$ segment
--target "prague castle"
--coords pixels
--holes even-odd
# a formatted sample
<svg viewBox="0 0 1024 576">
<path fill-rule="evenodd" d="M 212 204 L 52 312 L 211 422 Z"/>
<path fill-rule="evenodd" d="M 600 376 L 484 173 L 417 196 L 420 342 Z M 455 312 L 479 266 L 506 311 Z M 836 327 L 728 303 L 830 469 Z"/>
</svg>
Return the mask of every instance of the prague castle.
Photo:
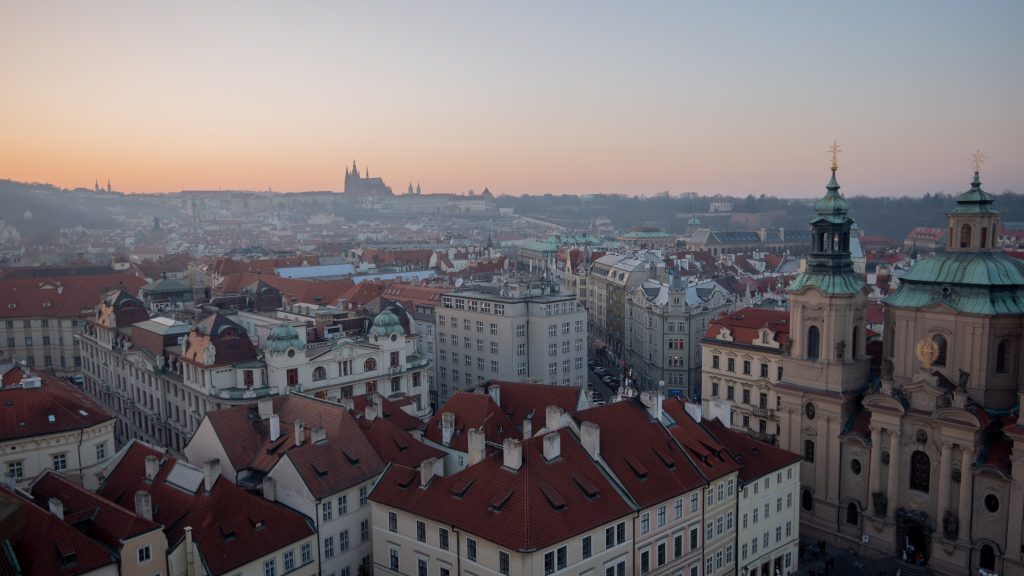
<svg viewBox="0 0 1024 576">
<path fill-rule="evenodd" d="M 346 196 L 363 198 L 384 197 L 389 197 L 393 196 L 393 192 L 391 188 L 385 184 L 381 177 L 370 177 L 368 169 L 365 169 L 365 173 L 362 176 L 354 160 L 350 171 L 346 168 L 344 192 Z"/>
<path fill-rule="evenodd" d="M 943 574 L 1024 574 L 1024 429 L 1018 425 L 1024 389 L 1020 384 L 1021 338 L 1024 325 L 1024 263 L 995 250 L 1000 218 L 990 194 L 981 189 L 978 161 L 970 189 L 959 196 L 948 218 L 948 245 L 944 253 L 918 262 L 901 280 L 899 290 L 887 297 L 881 374 L 871 374 L 866 349 L 865 319 L 868 290 L 851 263 L 848 203 L 840 193 L 833 156 L 832 177 L 811 221 L 812 243 L 805 271 L 790 284 L 790 338 L 783 361 L 784 378 L 777 386 L 782 448 L 802 454 L 801 533 L 870 556 L 901 556 Z"/>
</svg>

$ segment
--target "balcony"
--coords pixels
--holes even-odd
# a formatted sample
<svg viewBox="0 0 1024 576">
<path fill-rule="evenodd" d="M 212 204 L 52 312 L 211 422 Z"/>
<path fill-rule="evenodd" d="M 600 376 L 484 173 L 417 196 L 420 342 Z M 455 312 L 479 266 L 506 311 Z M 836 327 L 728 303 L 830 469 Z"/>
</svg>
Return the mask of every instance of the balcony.
<svg viewBox="0 0 1024 576">
<path fill-rule="evenodd" d="M 773 411 L 767 408 L 757 407 L 753 407 L 752 411 L 754 415 L 759 417 L 768 418 L 773 416 Z"/>
</svg>

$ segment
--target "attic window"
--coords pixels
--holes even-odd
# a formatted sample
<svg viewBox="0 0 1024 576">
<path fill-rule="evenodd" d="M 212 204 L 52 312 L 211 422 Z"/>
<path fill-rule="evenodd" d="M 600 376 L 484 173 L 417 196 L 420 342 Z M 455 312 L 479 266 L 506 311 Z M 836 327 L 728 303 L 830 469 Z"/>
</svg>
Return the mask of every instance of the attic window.
<svg viewBox="0 0 1024 576">
<path fill-rule="evenodd" d="M 221 535 L 225 541 L 229 541 L 234 540 L 236 532 L 234 528 L 226 519 L 222 521 L 218 522 L 218 528 Z"/>
<path fill-rule="evenodd" d="M 85 416 L 85 417 L 89 416 L 89 413 L 86 411 L 82 409 L 79 409 L 78 412 L 81 416 Z"/>
<path fill-rule="evenodd" d="M 586 477 L 578 474 L 574 474 L 573 479 L 576 484 L 583 494 L 589 499 L 593 499 L 599 495 L 599 489 Z"/>
<path fill-rule="evenodd" d="M 312 463 L 311 465 L 313 469 L 320 478 L 327 475 L 329 471 L 325 468 L 322 468 L 315 463 Z"/>
<path fill-rule="evenodd" d="M 639 478 L 644 479 L 648 476 L 648 471 L 637 459 L 630 455 L 626 455 L 625 460 L 626 462 L 633 471 Z"/>
<path fill-rule="evenodd" d="M 71 544 L 57 540 L 55 543 L 61 562 L 62 566 L 67 567 L 76 563 L 77 561 L 77 554 L 75 549 Z"/>
<path fill-rule="evenodd" d="M 469 478 L 469 479 L 455 487 L 452 492 L 452 495 L 458 498 L 462 498 L 468 491 L 473 484 L 476 478 Z"/>
<path fill-rule="evenodd" d="M 675 463 L 670 454 L 667 453 L 666 449 L 660 446 L 653 446 L 652 448 L 658 457 L 667 468 L 671 469 L 675 469 Z"/>
<path fill-rule="evenodd" d="M 12 302 L 8 304 L 8 308 L 11 309 L 15 309 L 17 305 L 16 303 Z"/>
<path fill-rule="evenodd" d="M 50 308 L 52 304 L 50 301 L 45 301 L 42 303 L 42 307 L 45 308 Z"/>
<path fill-rule="evenodd" d="M 402 442 L 397 438 L 393 438 L 393 441 L 399 451 L 405 451 L 408 447 L 407 443 Z"/>
<path fill-rule="evenodd" d="M 564 499 L 551 485 L 542 481 L 538 483 L 538 487 L 554 510 L 561 510 L 565 508 L 566 504 Z"/>
<path fill-rule="evenodd" d="M 47 414 L 47 419 L 50 424 L 52 424 L 56 422 L 56 418 L 54 414 L 49 414 L 48 416 Z"/>
<path fill-rule="evenodd" d="M 352 465 L 359 463 L 359 458 L 354 454 L 348 450 L 343 448 L 342 451 L 345 456 Z"/>
<path fill-rule="evenodd" d="M 497 493 L 499 496 L 493 499 L 490 503 L 490 509 L 493 511 L 500 511 L 504 506 L 511 498 L 515 492 L 515 488 L 510 488 L 507 492 L 503 493 Z"/>
<path fill-rule="evenodd" d="M 419 472 L 415 470 L 411 470 L 405 477 L 399 479 L 398 486 L 402 488 L 406 488 L 415 482 L 419 476 Z"/>
<path fill-rule="evenodd" d="M 282 435 L 277 441 L 268 446 L 267 451 L 268 454 L 274 454 L 282 445 L 285 441 L 286 438 Z"/>
</svg>

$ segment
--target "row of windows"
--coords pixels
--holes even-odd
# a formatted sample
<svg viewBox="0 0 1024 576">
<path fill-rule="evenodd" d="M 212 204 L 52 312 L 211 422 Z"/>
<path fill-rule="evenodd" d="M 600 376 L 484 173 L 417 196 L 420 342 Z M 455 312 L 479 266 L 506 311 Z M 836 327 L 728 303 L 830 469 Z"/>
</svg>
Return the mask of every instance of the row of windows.
<svg viewBox="0 0 1024 576">
<path fill-rule="evenodd" d="M 57 320 L 55 325 L 61 326 L 63 322 L 69 322 L 71 327 L 78 327 L 79 322 L 76 318 L 75 320 L 63 321 Z M 32 319 L 25 319 L 21 321 L 22 328 L 31 328 L 34 322 Z M 40 327 L 50 327 L 50 320 L 46 318 L 38 320 L 38 322 Z M 5 320 L 5 328 L 10 329 L 14 328 L 14 320 Z"/>
<path fill-rule="evenodd" d="M 290 549 L 282 554 L 283 574 L 290 572 L 296 568 L 294 549 Z M 310 543 L 305 543 L 300 546 L 300 556 L 301 566 L 312 562 L 312 547 Z M 275 557 L 264 561 L 264 576 L 277 576 L 277 562 Z"/>
<path fill-rule="evenodd" d="M 769 378 L 770 366 L 768 363 L 760 363 L 759 368 L 759 376 L 762 378 Z M 726 366 L 725 370 L 729 372 L 736 372 L 736 359 L 729 356 L 726 360 Z M 752 365 L 750 360 L 742 360 L 742 374 L 747 375 L 751 375 Z M 721 360 L 718 354 L 712 356 L 712 368 L 721 370 Z M 778 365 L 777 370 L 776 379 L 781 381 L 783 373 L 783 367 Z"/>
<path fill-rule="evenodd" d="M 657 525 L 659 528 L 665 526 L 667 519 L 667 505 L 660 505 L 656 512 Z M 684 515 L 684 502 L 682 498 L 674 500 L 673 509 L 674 520 L 682 519 Z M 650 512 L 644 512 L 640 518 L 640 533 L 645 534 L 649 531 L 650 525 Z M 699 506 L 699 495 L 695 493 L 690 496 L 689 512 L 694 513 L 698 512 Z"/>
<path fill-rule="evenodd" d="M 505 309 L 504 304 L 461 298 L 454 298 L 450 296 L 442 296 L 442 306 L 452 309 L 461 310 L 468 310 L 473 312 L 492 313 L 499 316 L 504 315 Z"/>
</svg>

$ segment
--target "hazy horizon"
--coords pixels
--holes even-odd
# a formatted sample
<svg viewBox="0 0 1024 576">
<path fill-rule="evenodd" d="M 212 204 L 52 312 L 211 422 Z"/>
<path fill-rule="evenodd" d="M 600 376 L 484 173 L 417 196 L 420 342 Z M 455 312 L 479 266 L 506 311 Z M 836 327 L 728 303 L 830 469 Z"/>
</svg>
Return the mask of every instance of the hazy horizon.
<svg viewBox="0 0 1024 576">
<path fill-rule="evenodd" d="M 402 195 L 410 181 L 430 194 L 490 190 L 496 195 L 686 193 L 807 198 L 820 195 L 828 178 L 829 144 L 840 141 L 840 184 L 847 196 L 910 196 L 967 190 L 971 175 L 970 154 L 980 148 L 989 157 L 981 175 L 987 191 L 1024 190 L 1024 75 L 1023 2 L 915 2 L 846 4 L 737 2 L 689 5 L 659 1 L 628 5 L 582 2 L 483 5 L 474 3 L 342 5 L 330 2 L 141 4 L 124 0 L 94 2 L 17 2 L 0 5 L 0 68 L 6 87 L 0 113 L 0 178 L 75 188 L 111 181 L 115 190 L 135 193 L 209 190 L 340 191 L 353 159 Z"/>
</svg>

